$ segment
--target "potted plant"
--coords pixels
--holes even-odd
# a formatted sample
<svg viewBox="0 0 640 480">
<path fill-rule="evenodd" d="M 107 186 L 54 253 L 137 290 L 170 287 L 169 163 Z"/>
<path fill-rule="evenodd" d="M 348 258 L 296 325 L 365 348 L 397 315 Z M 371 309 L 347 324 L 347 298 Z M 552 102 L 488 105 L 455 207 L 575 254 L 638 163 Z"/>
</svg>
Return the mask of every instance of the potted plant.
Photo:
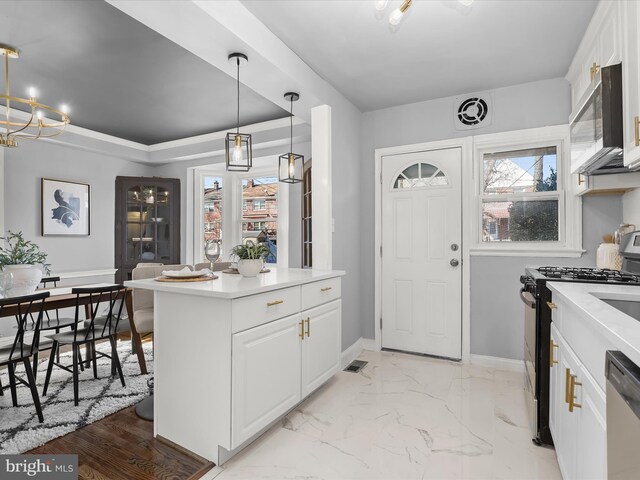
<svg viewBox="0 0 640 480">
<path fill-rule="evenodd" d="M 12 274 L 12 282 L 10 287 L 7 292 L 7 296 L 19 296 L 32 294 L 36 289 L 42 278 L 43 272 L 50 273 L 49 266 L 46 262 L 47 254 L 41 251 L 37 244 L 25 239 L 21 231 L 16 233 L 9 231 L 7 236 L 0 239 L 4 241 L 5 245 L 0 245 L 0 268 L 5 272 Z"/>
<path fill-rule="evenodd" d="M 269 252 L 267 246 L 263 243 L 256 243 L 251 240 L 247 240 L 244 244 L 236 245 L 231 251 L 232 255 L 237 259 L 238 269 L 239 273 L 244 277 L 254 277 L 258 275 L 262 269 L 264 258 Z"/>
</svg>

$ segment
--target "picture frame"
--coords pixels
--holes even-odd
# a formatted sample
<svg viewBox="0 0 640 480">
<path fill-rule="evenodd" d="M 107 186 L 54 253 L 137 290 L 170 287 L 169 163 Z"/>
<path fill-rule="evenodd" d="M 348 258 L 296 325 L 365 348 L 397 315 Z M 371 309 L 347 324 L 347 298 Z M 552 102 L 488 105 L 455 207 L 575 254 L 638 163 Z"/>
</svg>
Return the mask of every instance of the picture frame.
<svg viewBox="0 0 640 480">
<path fill-rule="evenodd" d="M 90 218 L 91 204 L 90 185 L 85 183 L 53 179 L 41 178 L 41 226 L 42 236 L 90 236 Z"/>
</svg>

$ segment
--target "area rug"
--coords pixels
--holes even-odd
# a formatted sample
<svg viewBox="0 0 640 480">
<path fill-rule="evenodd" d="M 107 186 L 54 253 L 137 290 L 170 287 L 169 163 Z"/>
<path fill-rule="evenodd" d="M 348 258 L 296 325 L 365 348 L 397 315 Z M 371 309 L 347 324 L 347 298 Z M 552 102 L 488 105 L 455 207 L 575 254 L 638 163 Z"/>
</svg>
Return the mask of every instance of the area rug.
<svg viewBox="0 0 640 480">
<path fill-rule="evenodd" d="M 146 381 L 153 376 L 152 345 L 148 343 L 143 346 L 149 374 L 141 375 L 136 355 L 131 353 L 131 342 L 121 340 L 118 345 L 119 355 L 127 388 L 123 388 L 117 375 L 111 377 L 111 364 L 109 359 L 101 357 L 98 361 L 98 379 L 94 379 L 92 367 L 80 372 L 79 393 L 79 406 L 74 406 L 73 393 L 73 383 L 71 374 L 54 366 L 48 390 L 47 396 L 41 397 L 47 365 L 46 361 L 41 362 L 38 368 L 37 383 L 43 409 L 44 423 L 39 423 L 29 388 L 20 385 L 17 390 L 19 407 L 12 407 L 10 390 L 6 389 L 0 399 L 0 454 L 12 454 L 23 453 L 58 437 L 62 436 L 138 402 L 150 393 Z M 71 364 L 71 352 L 61 354 L 61 364 L 66 365 Z M 7 371 L 3 370 L 0 375 L 3 386 L 9 385 Z M 98 350 L 110 353 L 109 343 L 98 346 Z M 23 366 L 18 366 L 18 376 L 24 376 Z"/>
</svg>

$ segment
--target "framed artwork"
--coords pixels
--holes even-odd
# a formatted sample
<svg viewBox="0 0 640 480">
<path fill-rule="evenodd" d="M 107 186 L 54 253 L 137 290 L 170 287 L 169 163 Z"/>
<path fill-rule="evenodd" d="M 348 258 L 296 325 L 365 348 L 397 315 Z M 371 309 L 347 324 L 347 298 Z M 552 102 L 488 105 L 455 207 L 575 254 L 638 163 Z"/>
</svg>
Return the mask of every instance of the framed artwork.
<svg viewBox="0 0 640 480">
<path fill-rule="evenodd" d="M 90 236 L 90 188 L 89 184 L 42 178 L 41 185 L 41 223 L 43 236 Z"/>
</svg>

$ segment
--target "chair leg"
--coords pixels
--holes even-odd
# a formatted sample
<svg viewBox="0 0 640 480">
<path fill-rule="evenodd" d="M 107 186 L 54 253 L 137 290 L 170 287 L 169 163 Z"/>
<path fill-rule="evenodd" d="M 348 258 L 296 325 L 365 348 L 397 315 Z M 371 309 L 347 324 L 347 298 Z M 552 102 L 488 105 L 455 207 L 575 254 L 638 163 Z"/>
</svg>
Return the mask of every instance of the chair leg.
<svg viewBox="0 0 640 480">
<path fill-rule="evenodd" d="M 92 360 L 94 377 L 96 379 L 98 378 L 97 369 L 97 358 L 96 353 L 95 342 L 91 342 L 91 350 L 93 361 Z"/>
<path fill-rule="evenodd" d="M 145 360 L 143 348 L 142 349 L 141 335 L 138 333 L 132 333 L 132 345 L 135 349 L 135 352 L 137 356 L 139 365 L 140 366 L 141 374 L 146 374 L 148 373 Z"/>
<path fill-rule="evenodd" d="M 10 386 L 12 401 L 13 406 L 16 407 L 18 406 L 17 397 L 16 383 L 15 376 L 15 364 L 12 362 L 8 362 L 8 370 Z"/>
<path fill-rule="evenodd" d="M 28 359 L 23 359 L 24 366 L 26 373 L 34 404 L 40 423 L 44 421 L 42 410 L 39 397 L 36 386 L 36 382 L 34 373 L 31 368 L 31 365 Z"/>
<path fill-rule="evenodd" d="M 35 379 L 37 376 L 37 368 L 39 356 L 39 354 L 38 350 L 36 350 L 33 356 L 33 375 Z"/>
<path fill-rule="evenodd" d="M 118 355 L 117 348 L 117 342 L 115 336 L 111 336 L 110 341 L 112 348 L 112 358 L 119 375 L 121 382 L 123 387 L 127 387 L 126 386 Z"/>
<path fill-rule="evenodd" d="M 1 380 L 0 381 L 0 396 L 4 396 L 4 390 Z"/>
<path fill-rule="evenodd" d="M 59 346 L 58 342 L 54 340 L 50 354 L 44 385 L 43 390 L 43 396 L 46 396 L 47 391 L 52 371 L 56 355 L 59 350 Z"/>
<path fill-rule="evenodd" d="M 91 342 L 89 342 L 85 344 L 85 357 L 86 363 L 83 365 L 87 368 L 91 368 L 91 358 L 93 357 L 92 352 L 92 346 Z"/>
<path fill-rule="evenodd" d="M 77 407 L 79 403 L 79 374 L 78 370 L 79 366 L 79 360 L 78 356 L 80 347 L 76 344 L 72 344 L 73 358 L 73 376 L 74 398 L 74 403 Z"/>
<path fill-rule="evenodd" d="M 56 353 L 56 362 L 59 363 L 60 363 L 60 356 L 59 349 Z M 55 331 L 56 335 L 57 334 L 60 332 L 60 328 L 56 328 Z M 56 308 L 56 317 L 58 317 L 58 311 Z M 57 318 L 58 320 L 59 322 L 59 318 Z M 50 353 L 53 354 L 53 352 Z"/>
</svg>

